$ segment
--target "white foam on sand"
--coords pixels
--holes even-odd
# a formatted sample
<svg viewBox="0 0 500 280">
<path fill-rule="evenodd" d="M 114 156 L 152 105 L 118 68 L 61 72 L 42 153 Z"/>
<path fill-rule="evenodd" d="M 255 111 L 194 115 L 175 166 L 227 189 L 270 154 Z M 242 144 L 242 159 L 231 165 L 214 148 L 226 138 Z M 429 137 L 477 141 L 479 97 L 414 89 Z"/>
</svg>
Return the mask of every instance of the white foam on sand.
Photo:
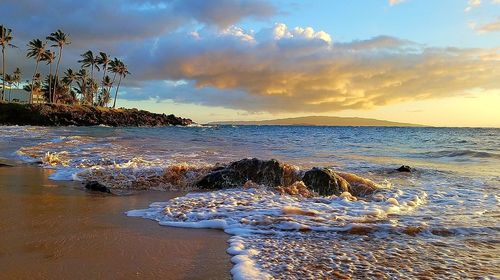
<svg viewBox="0 0 500 280">
<path fill-rule="evenodd" d="M 379 201 L 350 200 L 348 196 L 340 197 L 326 197 L 306 198 L 298 196 L 282 195 L 263 187 L 247 189 L 233 189 L 210 192 L 192 193 L 182 197 L 175 198 L 167 202 L 154 203 L 147 209 L 127 211 L 127 216 L 141 217 L 156 220 L 162 225 L 178 227 L 195 228 L 206 228 L 221 229 L 231 235 L 229 253 L 235 256 L 231 259 L 235 265 L 232 271 L 233 276 L 237 279 L 268 279 L 272 276 L 258 264 L 255 259 L 259 254 L 257 247 L 250 249 L 246 248 L 246 241 L 253 236 L 298 236 L 312 232 L 349 232 L 367 228 L 374 231 L 396 231 L 400 230 L 397 223 L 388 219 L 388 215 L 395 213 L 402 214 L 413 211 L 417 207 L 425 203 L 427 194 L 423 193 L 416 195 L 406 195 L 400 192 L 391 192 Z M 279 258 L 278 254 L 274 257 Z"/>
<path fill-rule="evenodd" d="M 230 270 L 234 280 L 250 280 L 255 279 L 259 280 L 272 279 L 273 277 L 269 274 L 260 269 L 252 258 L 252 257 L 260 253 L 258 250 L 252 249 L 245 249 L 244 239 L 237 236 L 233 236 L 229 241 L 230 246 L 227 250 L 227 252 L 234 256 L 230 259 L 235 266 Z"/>
</svg>

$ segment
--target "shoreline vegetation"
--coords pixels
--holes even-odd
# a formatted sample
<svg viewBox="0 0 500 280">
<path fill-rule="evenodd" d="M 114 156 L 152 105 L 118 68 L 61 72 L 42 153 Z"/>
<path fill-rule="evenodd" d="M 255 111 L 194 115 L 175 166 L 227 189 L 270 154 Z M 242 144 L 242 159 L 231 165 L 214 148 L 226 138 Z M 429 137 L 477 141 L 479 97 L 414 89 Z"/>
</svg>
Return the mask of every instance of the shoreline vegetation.
<svg viewBox="0 0 500 280">
<path fill-rule="evenodd" d="M 45 40 L 39 39 L 33 39 L 27 43 L 26 57 L 35 60 L 32 78 L 23 82 L 23 71 L 17 66 L 12 74 L 7 73 L 7 56 L 8 49 L 20 49 L 13 42 L 14 37 L 12 29 L 0 24 L 0 44 L 2 52 L 2 64 L 0 90 L 0 125 L 20 125 L 65 126 L 69 125 L 82 126 L 93 126 L 97 125 L 112 126 L 156 126 L 179 125 L 183 126 L 193 124 L 192 120 L 164 114 L 157 114 L 142 110 L 121 108 L 115 110 L 117 98 L 122 80 L 130 73 L 126 64 L 120 59 L 110 57 L 107 53 L 99 51 L 98 55 L 94 55 L 93 51 L 89 50 L 80 55 L 80 69 L 76 70 L 69 68 L 61 75 L 60 65 L 65 47 L 71 44 L 69 35 L 59 29 L 47 36 Z M 44 77 L 41 72 L 42 66 L 44 62 L 49 73 Z M 101 76 L 94 72 L 102 72 Z"/>
<path fill-rule="evenodd" d="M 41 103 L 75 105 L 97 106 L 106 107 L 112 102 L 112 108 L 116 108 L 116 101 L 123 78 L 130 74 L 127 65 L 119 58 L 112 58 L 106 53 L 100 50 L 96 56 L 91 49 L 80 55 L 81 59 L 77 61 L 82 66 L 76 70 L 69 68 L 65 70 L 60 69 L 64 49 L 71 44 L 69 35 L 59 29 L 49 35 L 44 39 L 33 39 L 26 44 L 26 58 L 34 60 L 34 70 L 31 79 L 23 81 L 23 70 L 18 67 L 10 74 L 7 69 L 11 63 L 7 63 L 8 49 L 20 49 L 17 45 L 13 44 L 14 36 L 12 29 L 0 24 L 0 44 L 2 52 L 2 61 L 0 101 L 9 101 L 16 100 L 17 103 Z M 23 90 L 30 96 L 24 101 L 20 96 L 12 98 L 13 90 Z M 43 67 L 45 62 L 45 70 L 49 75 L 43 76 L 42 71 Z M 102 71 L 102 75 L 95 74 Z"/>
</svg>

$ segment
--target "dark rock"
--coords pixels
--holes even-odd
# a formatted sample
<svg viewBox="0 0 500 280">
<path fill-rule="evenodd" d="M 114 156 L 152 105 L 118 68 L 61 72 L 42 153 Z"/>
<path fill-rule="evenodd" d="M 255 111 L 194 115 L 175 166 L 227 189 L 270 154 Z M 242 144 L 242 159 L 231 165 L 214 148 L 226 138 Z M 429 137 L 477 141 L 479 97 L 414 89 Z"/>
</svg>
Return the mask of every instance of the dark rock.
<svg viewBox="0 0 500 280">
<path fill-rule="evenodd" d="M 209 189 L 213 190 L 229 188 L 235 187 L 242 186 L 245 182 L 241 176 L 236 172 L 232 170 L 226 169 L 218 170 L 212 172 L 205 176 L 199 181 L 197 182 L 197 186 L 203 189 Z"/>
<path fill-rule="evenodd" d="M 314 168 L 306 172 L 303 177 L 302 180 L 307 187 L 320 195 L 339 195 L 344 192 L 350 190 L 349 183 L 330 169 L 326 168 Z"/>
<path fill-rule="evenodd" d="M 397 169 L 396 170 L 400 172 L 411 172 L 413 171 L 411 167 L 406 165 L 403 165 Z"/>
<path fill-rule="evenodd" d="M 284 169 L 281 163 L 274 159 L 266 161 L 254 158 L 252 159 L 245 159 L 231 163 L 228 167 L 228 169 L 238 172 L 245 181 L 250 180 L 255 183 L 273 187 L 283 185 L 284 177 Z"/>
<path fill-rule="evenodd" d="M 285 172 L 282 164 L 276 160 L 273 159 L 266 161 L 254 158 L 252 159 L 245 159 L 234 162 L 223 168 L 219 167 L 198 181 L 196 185 L 201 188 L 208 189 L 221 189 L 242 186 L 249 180 L 253 181 L 254 183 L 274 187 L 283 185 Z"/>
<path fill-rule="evenodd" d="M 85 188 L 93 191 L 97 191 L 107 193 L 111 193 L 110 189 L 107 187 L 96 181 L 89 181 L 85 183 Z"/>
<path fill-rule="evenodd" d="M 189 119 L 180 118 L 173 115 L 157 114 L 142 110 L 132 109 L 113 109 L 80 105 L 73 106 L 58 104 L 26 104 L 4 103 L 0 102 L 0 125 L 27 125 L 50 126 L 66 126 L 70 125 L 81 126 L 104 125 L 111 126 L 168 126 L 173 125 L 184 126 L 194 123 Z"/>
</svg>

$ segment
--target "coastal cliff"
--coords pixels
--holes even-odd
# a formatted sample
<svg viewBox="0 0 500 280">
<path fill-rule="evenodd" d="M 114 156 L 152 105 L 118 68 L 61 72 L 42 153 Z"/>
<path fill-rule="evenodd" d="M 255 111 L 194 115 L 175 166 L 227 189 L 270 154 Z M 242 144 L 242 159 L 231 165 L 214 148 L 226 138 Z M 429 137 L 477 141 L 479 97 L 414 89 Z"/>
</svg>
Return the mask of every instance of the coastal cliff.
<svg viewBox="0 0 500 280">
<path fill-rule="evenodd" d="M 88 126 L 103 125 L 116 127 L 119 126 L 168 126 L 173 125 L 184 126 L 193 124 L 192 120 L 170 115 L 152 113 L 147 111 L 135 109 L 112 109 L 101 107 L 94 107 L 82 105 L 72 106 L 57 104 L 26 104 L 0 103 L 0 125 L 24 125 L 47 126 L 67 126 L 71 125 L 78 126 Z"/>
</svg>

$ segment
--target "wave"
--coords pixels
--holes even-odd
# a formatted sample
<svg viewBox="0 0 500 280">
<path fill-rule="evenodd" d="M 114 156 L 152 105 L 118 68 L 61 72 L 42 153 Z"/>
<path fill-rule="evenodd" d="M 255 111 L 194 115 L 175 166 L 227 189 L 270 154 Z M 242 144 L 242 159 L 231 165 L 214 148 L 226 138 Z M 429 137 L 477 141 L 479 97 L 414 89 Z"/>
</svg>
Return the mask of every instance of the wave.
<svg viewBox="0 0 500 280">
<path fill-rule="evenodd" d="M 182 163 L 174 164 L 166 166 L 159 165 L 155 162 L 144 160 L 140 158 L 134 158 L 124 163 L 105 166 L 95 166 L 87 169 L 77 174 L 78 178 L 85 181 L 97 181 L 105 185 L 110 188 L 119 189 L 127 189 L 144 190 L 148 189 L 155 190 L 178 190 L 189 191 L 194 189 L 195 182 L 199 180 L 214 167 L 210 165 L 201 165 Z"/>
<path fill-rule="evenodd" d="M 267 273 L 271 268 L 257 264 L 258 256 L 265 252 L 281 250 L 278 244 L 264 243 L 257 244 L 259 248 L 251 248 L 252 240 L 272 236 L 277 236 L 281 239 L 286 238 L 307 238 L 309 233 L 341 233 L 358 235 L 379 231 L 394 231 L 394 222 L 388 218 L 392 215 L 401 215 L 411 212 L 420 205 L 425 204 L 427 195 L 423 192 L 419 195 L 408 197 L 398 196 L 398 193 L 385 193 L 378 202 L 372 201 L 354 200 L 347 196 L 315 197 L 310 198 L 277 193 L 264 187 L 246 189 L 233 189 L 204 193 L 192 193 L 164 202 L 152 203 L 148 209 L 134 210 L 126 212 L 128 216 L 146 218 L 158 221 L 160 225 L 191 228 L 204 228 L 221 229 L 234 236 L 230 239 L 230 247 L 227 252 L 233 255 L 232 261 L 235 265 L 231 272 L 235 278 L 248 279 L 267 279 L 273 276 Z M 265 262 L 269 265 L 280 265 L 280 254 L 272 256 Z M 330 278 L 335 275 L 327 274 L 325 278 Z M 307 250 L 307 245 L 301 247 Z"/>
<path fill-rule="evenodd" d="M 383 222 L 389 215 L 407 213 L 426 202 L 427 195 L 423 193 L 409 197 L 397 196 L 397 193 L 387 193 L 378 201 L 354 200 L 347 196 L 314 197 L 310 198 L 290 195 L 283 195 L 264 187 L 245 189 L 233 189 L 204 193 L 190 193 L 183 197 L 179 197 L 163 203 L 152 203 L 148 209 L 129 211 L 128 215 L 154 219 L 165 225 L 192 227 L 203 227 L 207 226 L 220 228 L 231 234 L 251 233 L 273 233 L 277 231 L 349 231 L 354 224 L 362 224 L 383 227 Z"/>
<path fill-rule="evenodd" d="M 418 154 L 421 155 L 425 157 L 436 158 L 442 158 L 446 157 L 451 158 L 461 157 L 466 158 L 489 158 L 500 159 L 500 154 L 488 152 L 481 151 L 465 150 L 440 150 L 442 151 L 430 152 L 422 153 Z"/>
</svg>

